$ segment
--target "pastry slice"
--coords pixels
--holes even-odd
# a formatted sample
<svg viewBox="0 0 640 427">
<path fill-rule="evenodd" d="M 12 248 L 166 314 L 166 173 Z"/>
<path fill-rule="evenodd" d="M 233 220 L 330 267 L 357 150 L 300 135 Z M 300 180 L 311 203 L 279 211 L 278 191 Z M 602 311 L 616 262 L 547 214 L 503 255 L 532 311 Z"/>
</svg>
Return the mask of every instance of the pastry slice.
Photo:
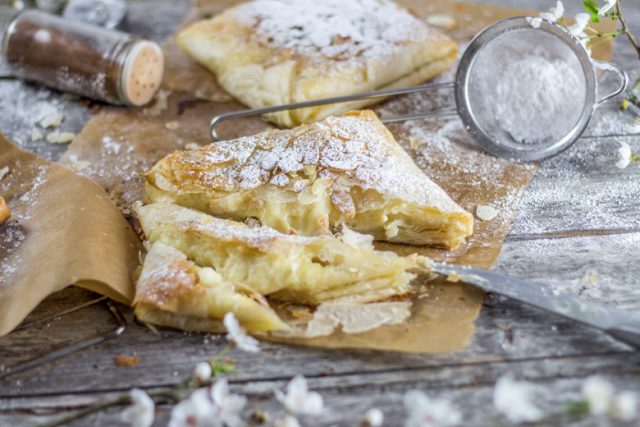
<svg viewBox="0 0 640 427">
<path fill-rule="evenodd" d="M 289 328 L 269 306 L 265 299 L 259 294 L 247 287 L 235 284 L 225 279 L 212 268 L 198 266 L 179 251 L 161 243 L 153 244 L 145 258 L 142 271 L 137 283 L 134 304 L 136 316 L 143 321 L 156 325 L 172 327 L 185 330 L 216 332 L 222 330 L 221 320 L 227 312 L 233 312 L 243 326 L 251 331 L 262 331 L 283 330 Z"/>
<path fill-rule="evenodd" d="M 177 41 L 181 48 L 214 73 L 224 89 L 244 104 L 256 108 L 418 84 L 436 76 L 454 64 L 457 56 L 457 45 L 453 40 L 428 26 L 399 5 L 387 0 L 255 0 L 240 4 L 210 19 L 196 22 L 178 34 Z M 291 127 L 370 104 L 379 100 L 337 104 L 276 113 L 267 117 L 281 126 Z"/>
<path fill-rule="evenodd" d="M 346 300 L 357 302 L 373 302 L 393 296 L 406 294 L 411 291 L 410 282 L 415 276 L 412 271 L 428 271 L 428 259 L 417 256 L 402 257 L 390 252 L 377 251 L 368 245 L 359 245 L 330 236 L 304 237 L 282 234 L 271 228 L 262 226 L 252 227 L 238 222 L 216 218 L 200 212 L 169 203 L 156 203 L 137 208 L 137 215 L 149 243 L 154 246 L 161 244 L 172 248 L 182 253 L 196 265 L 212 269 L 229 282 L 243 284 L 254 291 L 279 301 L 316 305 L 327 301 Z M 168 277 L 168 284 L 174 280 Z"/>
<path fill-rule="evenodd" d="M 377 240 L 452 248 L 458 248 L 473 231 L 473 216 L 459 206 L 418 168 L 372 111 L 358 111 L 288 130 L 275 130 L 233 140 L 217 142 L 195 150 L 174 152 L 158 162 L 146 176 L 148 197 L 155 202 L 170 202 L 226 218 L 237 220 L 256 218 L 263 224 L 281 232 L 310 236 L 329 234 L 332 227 L 344 224 L 355 231 L 373 235 Z"/>
</svg>

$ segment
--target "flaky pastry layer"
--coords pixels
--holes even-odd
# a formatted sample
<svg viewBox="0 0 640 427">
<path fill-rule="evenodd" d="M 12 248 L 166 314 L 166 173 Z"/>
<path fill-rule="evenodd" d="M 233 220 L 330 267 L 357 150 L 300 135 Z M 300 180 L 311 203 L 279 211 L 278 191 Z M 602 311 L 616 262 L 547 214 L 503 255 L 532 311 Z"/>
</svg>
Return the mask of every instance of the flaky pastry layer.
<svg viewBox="0 0 640 427">
<path fill-rule="evenodd" d="M 203 317 L 216 317 L 229 308 L 230 298 L 238 299 L 237 307 L 246 308 L 248 317 L 262 302 L 257 298 L 250 298 L 244 288 L 278 301 L 316 305 L 328 301 L 343 300 L 366 303 L 408 293 L 411 289 L 409 282 L 416 276 L 413 272 L 424 272 L 429 270 L 427 259 L 417 256 L 402 257 L 390 252 L 375 251 L 373 247 L 329 236 L 311 238 L 285 235 L 267 227 L 250 227 L 241 223 L 217 218 L 172 204 L 155 203 L 138 208 L 137 214 L 151 249 L 160 248 L 171 253 L 174 258 L 182 260 L 177 263 L 169 263 L 156 256 L 158 268 L 152 268 L 151 260 L 145 260 L 145 269 L 155 273 L 145 274 L 144 268 L 138 287 L 137 303 L 145 302 L 168 311 Z M 201 287 L 197 283 L 203 283 L 212 290 L 211 295 L 205 295 L 188 307 L 188 312 L 178 304 L 185 303 L 189 304 Z M 226 296 L 212 309 L 211 303 L 202 301 L 222 296 L 224 291 Z M 217 278 L 214 287 L 201 270 L 205 268 L 209 276 Z M 162 297 L 166 293 L 171 294 L 170 298 Z M 245 319 L 247 327 L 253 328 Z"/>
<path fill-rule="evenodd" d="M 178 151 L 159 161 L 146 176 L 148 197 L 155 202 L 171 202 L 218 216 L 238 220 L 255 217 L 262 224 L 282 232 L 310 236 L 329 234 L 333 227 L 344 224 L 356 231 L 373 235 L 376 239 L 394 242 L 455 248 L 462 244 L 473 231 L 473 216 L 459 206 L 419 169 L 373 112 L 358 111 L 288 130 L 269 131 L 253 136 L 214 143 L 196 150 Z"/>
</svg>

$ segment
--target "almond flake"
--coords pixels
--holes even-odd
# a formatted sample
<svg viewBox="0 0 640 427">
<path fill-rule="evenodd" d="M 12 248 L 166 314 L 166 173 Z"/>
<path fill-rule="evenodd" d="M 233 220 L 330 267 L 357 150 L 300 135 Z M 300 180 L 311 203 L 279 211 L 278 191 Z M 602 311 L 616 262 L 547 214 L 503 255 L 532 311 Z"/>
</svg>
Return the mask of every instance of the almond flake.
<svg viewBox="0 0 640 427">
<path fill-rule="evenodd" d="M 71 166 L 74 170 L 79 171 L 85 169 L 91 165 L 91 163 L 87 161 L 76 161 L 71 164 Z"/>
<path fill-rule="evenodd" d="M 8 166 L 4 166 L 6 167 L 0 168 L 0 180 L 1 180 L 8 174 L 10 170 Z"/>
<path fill-rule="evenodd" d="M 39 123 L 41 127 L 45 129 L 50 128 L 57 128 L 61 124 L 64 119 L 64 115 L 59 112 L 54 112 L 44 117 Z"/>
<path fill-rule="evenodd" d="M 31 134 L 31 140 L 35 142 L 36 141 L 42 140 L 44 138 L 44 134 L 40 131 L 38 130 L 34 130 Z"/>
<path fill-rule="evenodd" d="M 71 132 L 59 132 L 55 131 L 48 134 L 46 138 L 48 142 L 52 143 L 61 144 L 67 144 L 72 142 L 76 135 L 75 133 Z"/>
<path fill-rule="evenodd" d="M 491 206 L 485 205 L 478 205 L 476 209 L 476 216 L 480 219 L 484 221 L 490 221 L 494 219 L 498 214 L 498 210 L 497 210 Z"/>
</svg>

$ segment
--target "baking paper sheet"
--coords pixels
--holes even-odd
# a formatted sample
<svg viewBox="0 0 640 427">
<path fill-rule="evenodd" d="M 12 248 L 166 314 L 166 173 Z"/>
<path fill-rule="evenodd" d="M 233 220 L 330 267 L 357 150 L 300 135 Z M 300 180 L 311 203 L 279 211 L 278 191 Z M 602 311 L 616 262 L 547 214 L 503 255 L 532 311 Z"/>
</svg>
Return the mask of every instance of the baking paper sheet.
<svg viewBox="0 0 640 427">
<path fill-rule="evenodd" d="M 0 135 L 0 169 L 8 167 L 9 171 L 0 181 L 0 193 L 7 201 L 12 214 L 12 218 L 0 226 L 0 336 L 9 333 L 42 300 L 50 294 L 72 284 L 101 293 L 124 303 L 130 302 L 133 296 L 131 277 L 138 264 L 136 259 L 140 248 L 139 241 L 127 222 L 109 200 L 100 186 L 63 166 L 57 165 L 17 148 Z"/>
</svg>

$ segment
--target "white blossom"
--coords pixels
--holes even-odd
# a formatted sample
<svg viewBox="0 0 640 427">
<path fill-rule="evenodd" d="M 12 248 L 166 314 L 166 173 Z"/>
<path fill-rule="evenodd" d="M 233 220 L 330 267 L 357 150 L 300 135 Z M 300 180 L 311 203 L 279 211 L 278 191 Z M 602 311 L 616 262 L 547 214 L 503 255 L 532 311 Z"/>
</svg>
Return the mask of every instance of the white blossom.
<svg viewBox="0 0 640 427">
<path fill-rule="evenodd" d="M 275 395 L 277 399 L 284 407 L 287 412 L 294 415 L 317 415 L 321 413 L 323 409 L 323 400 L 321 395 L 316 392 L 309 392 L 307 382 L 303 376 L 297 374 L 288 384 L 286 394 L 279 390 L 275 390 Z"/>
<path fill-rule="evenodd" d="M 562 18 L 564 14 L 565 10 L 563 3 L 561 1 L 557 1 L 556 6 L 551 8 L 548 12 L 544 12 L 540 13 L 539 17 L 549 22 L 553 23 Z"/>
<path fill-rule="evenodd" d="M 620 146 L 617 151 L 618 155 L 618 160 L 616 163 L 616 167 L 620 169 L 624 169 L 630 164 L 632 156 L 632 152 L 630 146 L 624 142 L 620 142 Z"/>
<path fill-rule="evenodd" d="M 285 414 L 282 416 L 277 418 L 274 422 L 273 427 L 300 427 L 300 424 L 298 420 L 295 416 L 289 414 Z"/>
<path fill-rule="evenodd" d="M 613 386 L 610 382 L 603 378 L 598 376 L 591 376 L 582 384 L 582 392 L 583 396 L 588 403 L 591 414 L 596 415 L 600 415 L 605 414 L 608 410 L 610 403 L 614 396 L 615 391 Z"/>
<path fill-rule="evenodd" d="M 591 18 L 589 14 L 585 13 L 578 13 L 575 17 L 575 23 L 568 27 L 568 31 L 575 36 L 580 37 L 585 37 L 586 35 L 584 31 L 588 24 Z"/>
<path fill-rule="evenodd" d="M 615 418 L 624 421 L 632 421 L 638 417 L 638 403 L 639 399 L 637 393 L 630 391 L 623 391 L 614 397 L 609 406 L 609 413 Z"/>
<path fill-rule="evenodd" d="M 542 412 L 532 401 L 532 397 L 533 389 L 531 385 L 525 382 L 516 381 L 508 374 L 499 378 L 495 386 L 493 398 L 495 408 L 501 413 L 507 417 L 509 421 L 513 423 L 532 422 L 540 420 L 543 416 Z"/>
<path fill-rule="evenodd" d="M 259 344 L 257 340 L 247 335 L 232 312 L 229 312 L 225 314 L 223 321 L 226 329 L 228 333 L 227 338 L 228 340 L 233 342 L 238 348 L 244 351 L 254 353 L 260 351 Z"/>
<path fill-rule="evenodd" d="M 461 414 L 448 400 L 442 399 L 431 399 L 419 390 L 410 390 L 404 396 L 404 403 L 408 416 L 405 422 L 405 427 L 452 427 L 460 424 L 462 420 Z"/>
<path fill-rule="evenodd" d="M 599 10 L 599 11 L 598 15 L 603 16 L 607 13 L 613 8 L 614 8 L 617 2 L 617 0 L 605 0 L 606 2 Z"/>
<path fill-rule="evenodd" d="M 202 388 L 194 391 L 190 396 L 173 407 L 168 427 L 218 427 L 223 425 L 215 419 L 215 408 L 208 389 Z"/>
<path fill-rule="evenodd" d="M 245 425 L 240 415 L 246 404 L 246 397 L 229 393 L 228 384 L 226 379 L 220 379 L 210 388 L 201 388 L 196 390 L 186 399 L 177 404 L 172 410 L 168 427 L 239 427 Z"/>
<path fill-rule="evenodd" d="M 542 22 L 542 18 L 538 17 L 526 17 L 527 22 L 534 28 L 539 28 Z"/>
<path fill-rule="evenodd" d="M 201 362 L 196 365 L 194 369 L 193 376 L 199 383 L 204 384 L 210 380 L 212 376 L 212 370 L 211 365 L 207 362 Z"/>
<path fill-rule="evenodd" d="M 129 423 L 132 427 L 149 427 L 152 425 L 154 418 L 154 412 L 155 406 L 154 402 L 147 393 L 139 389 L 134 388 L 129 393 L 129 397 L 132 403 L 133 404 L 123 411 L 121 415 L 122 420 Z"/>
<path fill-rule="evenodd" d="M 363 417 L 362 424 L 367 427 L 382 427 L 384 420 L 384 413 L 380 409 L 376 408 L 372 408 L 367 410 Z"/>
<path fill-rule="evenodd" d="M 239 395 L 230 393 L 227 380 L 223 378 L 218 380 L 211 388 L 211 395 L 218 418 L 222 421 L 223 425 L 230 427 L 240 426 L 245 425 L 240 415 L 246 404 L 246 397 Z"/>
</svg>

